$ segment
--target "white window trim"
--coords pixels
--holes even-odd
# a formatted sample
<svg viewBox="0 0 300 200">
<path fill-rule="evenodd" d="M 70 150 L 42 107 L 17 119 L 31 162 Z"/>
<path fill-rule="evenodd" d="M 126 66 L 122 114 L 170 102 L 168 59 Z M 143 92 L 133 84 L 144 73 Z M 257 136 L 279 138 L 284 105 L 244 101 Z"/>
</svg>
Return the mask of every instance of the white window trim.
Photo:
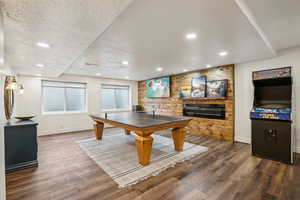
<svg viewBox="0 0 300 200">
<path fill-rule="evenodd" d="M 132 110 L 130 109 L 101 109 L 101 112 L 104 113 L 121 112 L 128 112 Z"/>
<path fill-rule="evenodd" d="M 75 114 L 88 114 L 88 112 L 86 111 L 56 111 L 46 112 L 42 111 L 42 115 L 60 115 Z"/>
<path fill-rule="evenodd" d="M 128 112 L 132 111 L 132 100 L 133 96 L 132 92 L 132 88 L 130 84 L 117 84 L 101 83 L 100 86 L 100 100 L 101 98 L 100 108 L 101 112 L 105 113 L 116 112 Z M 123 86 L 128 86 L 129 90 L 129 108 L 113 109 L 103 109 L 102 106 L 102 85 L 106 85 Z"/>
<path fill-rule="evenodd" d="M 64 81 L 48 80 L 41 80 L 41 114 L 44 115 L 57 115 L 74 114 L 87 114 L 88 112 L 88 92 L 87 83 L 75 82 Z M 71 87 L 61 87 L 64 88 L 64 111 L 44 111 L 44 87 L 42 83 L 44 81 L 49 81 L 65 83 L 71 83 L 86 84 L 85 91 L 85 96 L 84 109 L 79 111 L 67 111 L 66 108 L 66 88 L 73 88 Z M 49 86 L 44 86 L 47 87 L 51 87 Z"/>
</svg>

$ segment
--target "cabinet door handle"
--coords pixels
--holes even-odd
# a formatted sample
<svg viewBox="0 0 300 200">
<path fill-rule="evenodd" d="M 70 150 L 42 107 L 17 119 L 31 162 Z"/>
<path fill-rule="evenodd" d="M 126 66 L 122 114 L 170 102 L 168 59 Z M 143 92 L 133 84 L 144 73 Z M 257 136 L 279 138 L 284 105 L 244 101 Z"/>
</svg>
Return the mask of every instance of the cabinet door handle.
<svg viewBox="0 0 300 200">
<path fill-rule="evenodd" d="M 275 141 L 276 144 L 277 142 L 277 130 L 273 129 L 272 131 L 272 135 L 271 133 L 273 141 Z"/>
<path fill-rule="evenodd" d="M 264 140 L 267 142 L 273 142 L 277 143 L 277 131 L 274 129 L 265 129 L 264 132 Z"/>
<path fill-rule="evenodd" d="M 267 143 L 269 141 L 268 136 L 269 129 L 265 129 L 264 132 L 264 139 Z"/>
</svg>

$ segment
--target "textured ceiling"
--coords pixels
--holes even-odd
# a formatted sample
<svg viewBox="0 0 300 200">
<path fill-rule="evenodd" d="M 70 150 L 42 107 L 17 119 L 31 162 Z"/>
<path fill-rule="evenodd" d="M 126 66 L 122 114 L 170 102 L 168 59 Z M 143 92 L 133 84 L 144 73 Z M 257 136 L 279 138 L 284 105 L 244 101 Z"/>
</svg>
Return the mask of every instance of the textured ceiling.
<svg viewBox="0 0 300 200">
<path fill-rule="evenodd" d="M 34 74 L 39 73 L 46 76 L 55 77 L 61 75 L 72 62 L 86 50 L 89 46 L 114 20 L 133 0 L 4 0 L 4 20 L 6 61 L 18 74 Z M 52 48 L 44 49 L 36 46 L 36 42 L 45 42 L 50 44 Z M 46 65 L 42 69 L 35 66 L 38 62 Z"/>
<path fill-rule="evenodd" d="M 50 77 L 57 77 L 64 73 L 91 76 L 101 73 L 101 77 L 138 80 L 159 76 L 179 73 L 185 70 L 193 70 L 203 68 L 208 64 L 212 66 L 250 61 L 273 56 L 276 50 L 300 45 L 300 32 L 299 19 L 300 1 L 295 0 L 184 0 L 65 0 L 2 0 L 4 5 L 5 45 L 5 59 L 17 74 L 39 74 Z M 186 40 L 184 35 L 191 32 L 197 33 L 198 38 L 192 41 Z M 52 48 L 44 49 L 36 46 L 36 42 L 45 42 L 50 44 Z M 228 56 L 222 57 L 218 55 L 220 51 L 228 51 Z M 34 66 L 38 63 L 46 64 L 44 68 Z M 162 67 L 164 71 L 156 72 L 157 67 Z M 128 66 L 120 63 L 125 60 L 129 62 Z"/>
<path fill-rule="evenodd" d="M 106 77 L 120 77 L 124 78 L 128 76 L 132 79 L 136 80 L 145 79 L 152 77 L 182 72 L 183 69 L 189 70 L 193 70 L 205 67 L 208 64 L 215 66 L 225 64 L 237 63 L 260 58 L 273 56 L 260 36 L 233 0 L 190 0 L 186 1 L 178 0 L 140 0 L 134 2 L 105 32 L 102 36 L 95 41 L 90 47 L 67 71 L 67 73 L 76 74 L 92 75 L 99 71 Z M 198 34 L 198 38 L 192 42 L 185 39 L 185 33 L 194 32 Z M 225 58 L 218 55 L 220 51 L 228 51 L 229 55 Z M 121 60 L 128 60 L 130 64 L 127 68 L 121 64 Z M 98 66 L 85 66 L 85 63 L 93 63 Z M 164 70 L 160 72 L 155 71 L 157 67 L 162 67 Z"/>
<path fill-rule="evenodd" d="M 245 0 L 250 10 L 253 10 L 258 23 L 263 27 L 264 31 L 276 50 L 284 49 L 294 47 L 300 45 L 300 0 Z"/>
</svg>

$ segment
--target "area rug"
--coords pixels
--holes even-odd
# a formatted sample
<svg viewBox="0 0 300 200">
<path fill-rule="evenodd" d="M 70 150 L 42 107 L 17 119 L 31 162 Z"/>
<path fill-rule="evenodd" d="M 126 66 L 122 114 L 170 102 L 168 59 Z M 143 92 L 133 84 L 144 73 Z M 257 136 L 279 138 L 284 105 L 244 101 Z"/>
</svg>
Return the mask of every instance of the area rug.
<svg viewBox="0 0 300 200">
<path fill-rule="evenodd" d="M 119 130 L 106 134 L 104 133 L 102 140 L 99 141 L 94 138 L 89 138 L 78 141 L 78 143 L 83 151 L 101 167 L 114 181 L 118 183 L 119 187 L 124 187 L 132 185 L 152 176 L 155 176 L 167 169 L 174 166 L 178 163 L 185 161 L 208 150 L 206 147 L 185 142 L 183 151 L 179 153 L 174 150 L 173 142 L 172 138 L 169 138 L 157 135 L 152 135 L 153 139 L 153 145 L 151 157 L 151 163 L 147 166 L 143 166 L 138 163 L 138 158 L 135 146 L 135 134 L 125 135 L 123 131 Z"/>
</svg>

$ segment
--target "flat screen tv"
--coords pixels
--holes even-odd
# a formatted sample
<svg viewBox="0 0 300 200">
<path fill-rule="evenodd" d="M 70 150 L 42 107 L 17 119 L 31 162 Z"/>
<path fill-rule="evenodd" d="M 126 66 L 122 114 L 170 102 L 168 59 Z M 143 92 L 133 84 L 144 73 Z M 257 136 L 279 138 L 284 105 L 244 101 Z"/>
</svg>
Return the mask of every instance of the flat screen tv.
<svg viewBox="0 0 300 200">
<path fill-rule="evenodd" d="M 152 98 L 170 97 L 170 77 L 161 77 L 163 78 L 159 78 L 148 80 L 146 81 L 147 95 L 147 97 Z"/>
</svg>

